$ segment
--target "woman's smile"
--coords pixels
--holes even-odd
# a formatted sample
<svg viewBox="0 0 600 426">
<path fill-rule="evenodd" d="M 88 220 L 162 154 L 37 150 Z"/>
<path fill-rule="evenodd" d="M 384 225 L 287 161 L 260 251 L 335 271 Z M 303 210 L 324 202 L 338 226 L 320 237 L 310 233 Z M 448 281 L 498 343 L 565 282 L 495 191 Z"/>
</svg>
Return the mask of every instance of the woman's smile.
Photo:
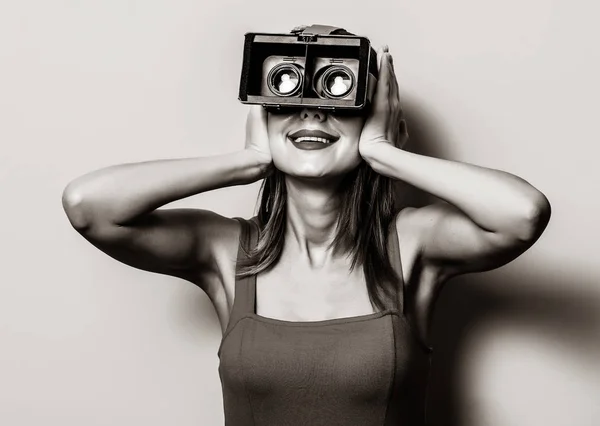
<svg viewBox="0 0 600 426">
<path fill-rule="evenodd" d="M 288 134 L 287 138 L 296 148 L 304 150 L 311 150 L 324 149 L 334 144 L 340 137 L 320 130 L 314 129 L 302 129 Z"/>
<path fill-rule="evenodd" d="M 303 150 L 316 150 L 325 149 L 336 143 L 327 141 L 323 139 L 318 140 L 312 139 L 301 139 L 300 141 L 296 141 L 288 136 L 288 140 L 297 148 Z"/>
</svg>

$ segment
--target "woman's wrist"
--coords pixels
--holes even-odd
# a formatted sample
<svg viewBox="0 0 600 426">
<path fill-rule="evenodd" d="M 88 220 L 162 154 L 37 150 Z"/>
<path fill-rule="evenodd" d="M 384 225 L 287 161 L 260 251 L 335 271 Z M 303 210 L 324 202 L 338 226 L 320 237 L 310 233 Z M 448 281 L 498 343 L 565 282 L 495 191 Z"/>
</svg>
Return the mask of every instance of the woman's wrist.
<svg viewBox="0 0 600 426">
<path fill-rule="evenodd" d="M 244 183 L 251 183 L 264 178 L 268 176 L 272 170 L 273 163 L 270 156 L 250 148 L 246 148 L 237 153 L 239 159 L 243 177 Z"/>
<path fill-rule="evenodd" d="M 387 160 L 390 153 L 394 153 L 401 150 L 393 146 L 391 142 L 383 141 L 381 142 L 368 144 L 368 145 L 361 148 L 360 153 L 362 157 L 373 170 L 380 174 L 390 177 L 392 177 L 390 172 L 388 162 Z"/>
</svg>

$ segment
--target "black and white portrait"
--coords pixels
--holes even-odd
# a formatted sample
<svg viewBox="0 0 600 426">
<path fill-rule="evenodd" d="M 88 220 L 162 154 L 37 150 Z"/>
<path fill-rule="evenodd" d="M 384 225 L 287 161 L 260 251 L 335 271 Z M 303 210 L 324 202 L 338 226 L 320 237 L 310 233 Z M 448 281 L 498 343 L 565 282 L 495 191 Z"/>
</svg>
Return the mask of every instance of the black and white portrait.
<svg viewBox="0 0 600 426">
<path fill-rule="evenodd" d="M 352 426 L 592 426 L 600 423 L 600 268 L 597 261 L 599 168 L 595 124 L 599 94 L 598 9 L 593 3 L 540 0 L 498 2 L 316 1 L 285 3 L 272 1 L 176 2 L 164 1 L 43 2 L 34 0 L 0 5 L 0 185 L 2 197 L 0 292 L 0 424 L 15 426 L 53 425 Z"/>
</svg>

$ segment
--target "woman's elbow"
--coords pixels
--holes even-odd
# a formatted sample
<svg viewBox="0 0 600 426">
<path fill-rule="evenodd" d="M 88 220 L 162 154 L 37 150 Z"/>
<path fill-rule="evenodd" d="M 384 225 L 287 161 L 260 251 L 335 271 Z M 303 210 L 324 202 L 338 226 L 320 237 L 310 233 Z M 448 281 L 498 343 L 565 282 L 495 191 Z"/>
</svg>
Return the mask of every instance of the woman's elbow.
<svg viewBox="0 0 600 426">
<path fill-rule="evenodd" d="M 551 215 L 551 205 L 546 196 L 542 193 L 538 191 L 538 195 L 530 202 L 522 220 L 518 237 L 521 242 L 532 244 L 539 238 L 546 228 L 549 222 Z"/>
<path fill-rule="evenodd" d="M 84 213 L 85 212 L 84 203 L 84 198 L 81 192 L 75 188 L 70 184 L 64 188 L 62 195 L 62 206 L 72 226 L 79 232 L 85 231 L 89 226 L 89 221 L 87 217 Z"/>
</svg>

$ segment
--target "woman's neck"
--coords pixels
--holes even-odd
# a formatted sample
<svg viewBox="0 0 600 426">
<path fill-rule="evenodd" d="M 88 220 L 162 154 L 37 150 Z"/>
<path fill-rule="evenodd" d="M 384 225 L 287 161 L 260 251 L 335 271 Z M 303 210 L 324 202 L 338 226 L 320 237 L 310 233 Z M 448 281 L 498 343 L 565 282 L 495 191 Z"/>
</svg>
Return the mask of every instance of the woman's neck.
<svg viewBox="0 0 600 426">
<path fill-rule="evenodd" d="M 331 246 L 336 234 L 340 206 L 339 187 L 342 179 L 325 181 L 319 180 L 301 180 L 286 176 L 287 198 L 287 212 L 285 236 L 287 244 L 284 250 L 285 254 L 304 260 L 312 267 L 321 268 L 335 261 L 335 254 Z"/>
</svg>

